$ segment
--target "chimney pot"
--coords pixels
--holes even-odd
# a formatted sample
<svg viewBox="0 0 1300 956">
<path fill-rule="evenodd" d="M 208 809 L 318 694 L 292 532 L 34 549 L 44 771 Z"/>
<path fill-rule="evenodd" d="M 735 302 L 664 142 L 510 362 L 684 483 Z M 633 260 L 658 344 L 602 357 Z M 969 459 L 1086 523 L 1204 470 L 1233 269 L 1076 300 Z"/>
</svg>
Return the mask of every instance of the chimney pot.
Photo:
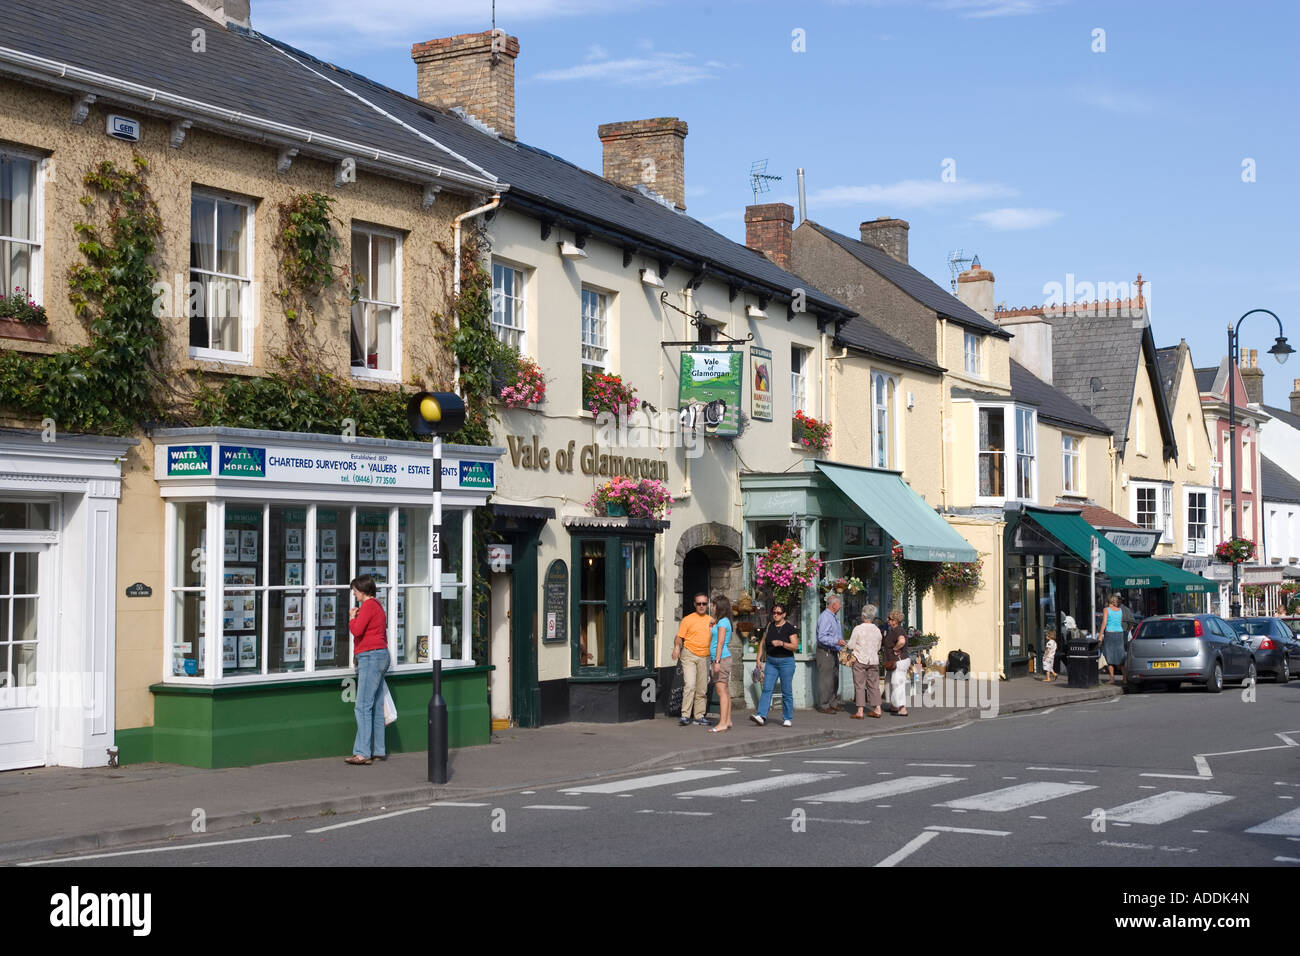
<svg viewBox="0 0 1300 956">
<path fill-rule="evenodd" d="M 631 189 L 642 185 L 668 200 L 678 209 L 685 210 L 684 191 L 684 140 L 688 133 L 688 123 L 674 117 L 657 118 L 601 124 L 598 128 L 598 135 L 603 145 L 603 177 Z"/>
<path fill-rule="evenodd" d="M 908 264 L 908 237 L 909 223 L 904 220 L 881 216 L 874 220 L 862 222 L 860 226 L 861 242 L 880 249 L 904 264 Z"/>
<path fill-rule="evenodd" d="M 410 54 L 417 65 L 417 97 L 445 111 L 458 106 L 506 139 L 515 140 L 514 62 L 519 53 L 519 40 L 501 30 L 435 39 L 414 45 Z"/>
</svg>

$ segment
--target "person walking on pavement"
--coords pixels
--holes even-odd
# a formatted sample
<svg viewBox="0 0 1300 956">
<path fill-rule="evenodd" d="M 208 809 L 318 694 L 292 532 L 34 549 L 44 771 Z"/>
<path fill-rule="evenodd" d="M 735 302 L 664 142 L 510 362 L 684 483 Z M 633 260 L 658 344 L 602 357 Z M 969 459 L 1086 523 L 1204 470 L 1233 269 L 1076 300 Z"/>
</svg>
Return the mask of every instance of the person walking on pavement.
<svg viewBox="0 0 1300 956">
<path fill-rule="evenodd" d="M 695 723 L 702 726 L 709 726 L 706 715 L 710 636 L 714 620 L 708 613 L 709 601 L 706 593 L 697 593 L 693 598 L 694 612 L 683 617 L 676 636 L 672 658 L 681 662 L 684 681 L 681 715 L 679 721 L 679 727 L 692 723 L 691 714 L 695 715 Z"/>
<path fill-rule="evenodd" d="M 826 715 L 840 712 L 838 704 L 839 650 L 845 646 L 842 634 L 842 629 L 837 615 L 842 605 L 842 599 L 836 594 L 832 594 L 827 600 L 825 610 L 820 614 L 817 624 L 817 655 L 818 698 L 815 710 Z"/>
<path fill-rule="evenodd" d="M 386 612 L 376 598 L 377 589 L 371 575 L 361 575 L 350 582 L 354 604 L 349 610 L 349 629 L 353 637 L 357 676 L 355 711 L 357 730 L 353 753 L 345 762 L 354 765 L 370 765 L 373 759 L 386 760 L 385 727 L 382 699 L 384 677 L 390 662 L 387 640 Z"/>
<path fill-rule="evenodd" d="M 1056 631 L 1052 628 L 1048 628 L 1045 633 L 1045 640 L 1042 658 L 1043 681 L 1051 682 L 1056 680 L 1055 667 L 1055 658 L 1058 647 L 1056 639 Z"/>
<path fill-rule="evenodd" d="M 713 599 L 716 624 L 712 627 L 709 654 L 712 676 L 719 701 L 720 717 L 717 726 L 711 729 L 710 733 L 720 733 L 731 729 L 731 700 L 728 684 L 732 662 L 729 646 L 732 628 L 730 617 L 732 611 L 729 599 L 724 595 L 719 594 Z"/>
<path fill-rule="evenodd" d="M 763 691 L 756 713 L 750 715 L 750 719 L 760 726 L 765 725 L 778 677 L 781 684 L 783 719 L 783 726 L 792 727 L 793 707 L 793 678 L 795 670 L 794 655 L 798 647 L 799 640 L 796 628 L 786 620 L 786 606 L 776 601 L 772 607 L 772 619 L 766 629 L 758 653 L 759 664 L 764 668 Z"/>
<path fill-rule="evenodd" d="M 888 709 L 897 716 L 907 716 L 906 698 L 907 688 L 907 670 L 910 659 L 907 650 L 907 642 L 906 629 L 902 626 L 903 614 L 900 609 L 892 609 L 888 615 L 889 628 L 884 637 L 882 658 L 886 670 Z"/>
<path fill-rule="evenodd" d="M 857 712 L 851 715 L 854 719 L 863 719 L 867 716 L 877 718 L 882 717 L 879 676 L 879 657 L 883 636 L 873 621 L 877 612 L 876 606 L 868 604 L 863 607 L 861 614 L 862 623 L 855 627 L 846 646 L 853 652 L 855 658 L 852 668 Z M 871 710 L 864 713 L 865 706 L 870 706 Z"/>
<path fill-rule="evenodd" d="M 1115 684 L 1116 661 L 1120 661 L 1121 679 L 1126 652 L 1124 634 L 1123 613 L 1119 594 L 1113 593 L 1109 597 L 1108 606 L 1103 615 L 1104 625 L 1104 634 L 1101 651 L 1106 660 L 1110 683 Z"/>
</svg>

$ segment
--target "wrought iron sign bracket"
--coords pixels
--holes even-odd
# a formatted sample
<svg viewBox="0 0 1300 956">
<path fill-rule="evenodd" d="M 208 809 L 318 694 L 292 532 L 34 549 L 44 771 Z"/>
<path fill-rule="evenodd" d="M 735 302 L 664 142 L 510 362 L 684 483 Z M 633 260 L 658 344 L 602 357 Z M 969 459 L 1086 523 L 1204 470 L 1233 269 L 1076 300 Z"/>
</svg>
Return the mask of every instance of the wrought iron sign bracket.
<svg viewBox="0 0 1300 956">
<path fill-rule="evenodd" d="M 660 304 L 690 318 L 690 324 L 698 329 L 707 325 L 714 329 L 714 335 L 724 340 L 729 347 L 736 344 L 744 344 L 753 340 L 754 335 L 751 331 L 745 338 L 739 339 L 728 335 L 720 331 L 717 326 L 710 322 L 707 315 L 700 310 L 692 314 L 687 312 L 668 301 L 669 292 L 666 290 L 660 293 Z M 661 341 L 661 347 L 676 347 L 695 346 L 713 344 L 696 340 L 684 341 Z"/>
</svg>

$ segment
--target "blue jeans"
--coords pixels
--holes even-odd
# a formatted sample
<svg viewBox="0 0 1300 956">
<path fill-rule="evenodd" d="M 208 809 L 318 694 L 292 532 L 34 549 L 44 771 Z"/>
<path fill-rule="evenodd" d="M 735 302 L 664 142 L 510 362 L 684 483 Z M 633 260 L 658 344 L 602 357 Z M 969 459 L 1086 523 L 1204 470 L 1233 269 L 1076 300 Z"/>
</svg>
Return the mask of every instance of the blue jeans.
<svg viewBox="0 0 1300 956">
<path fill-rule="evenodd" d="M 765 661 L 764 678 L 764 688 L 757 712 L 760 717 L 766 719 L 771 703 L 778 677 L 781 684 L 783 712 L 783 720 L 793 720 L 793 679 L 795 671 L 795 661 L 794 657 L 778 658 L 767 657 Z"/>
<path fill-rule="evenodd" d="M 382 700 L 383 679 L 389 665 L 389 652 L 385 649 L 365 652 L 356 655 L 357 677 L 357 695 L 355 705 L 355 713 L 358 727 L 353 753 L 363 757 L 386 756 L 385 743 L 385 727 Z"/>
</svg>

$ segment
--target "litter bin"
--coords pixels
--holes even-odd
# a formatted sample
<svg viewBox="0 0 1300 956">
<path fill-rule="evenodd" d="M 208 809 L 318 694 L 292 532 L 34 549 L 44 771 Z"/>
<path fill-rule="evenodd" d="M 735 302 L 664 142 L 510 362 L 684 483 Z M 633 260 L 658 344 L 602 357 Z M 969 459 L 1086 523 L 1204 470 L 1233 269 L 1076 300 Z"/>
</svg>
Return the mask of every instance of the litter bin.
<svg viewBox="0 0 1300 956">
<path fill-rule="evenodd" d="M 1067 641 L 1068 673 L 1068 686 L 1072 688 L 1086 688 L 1099 686 L 1099 655 L 1100 641 L 1092 638 L 1085 634 Z"/>
</svg>

